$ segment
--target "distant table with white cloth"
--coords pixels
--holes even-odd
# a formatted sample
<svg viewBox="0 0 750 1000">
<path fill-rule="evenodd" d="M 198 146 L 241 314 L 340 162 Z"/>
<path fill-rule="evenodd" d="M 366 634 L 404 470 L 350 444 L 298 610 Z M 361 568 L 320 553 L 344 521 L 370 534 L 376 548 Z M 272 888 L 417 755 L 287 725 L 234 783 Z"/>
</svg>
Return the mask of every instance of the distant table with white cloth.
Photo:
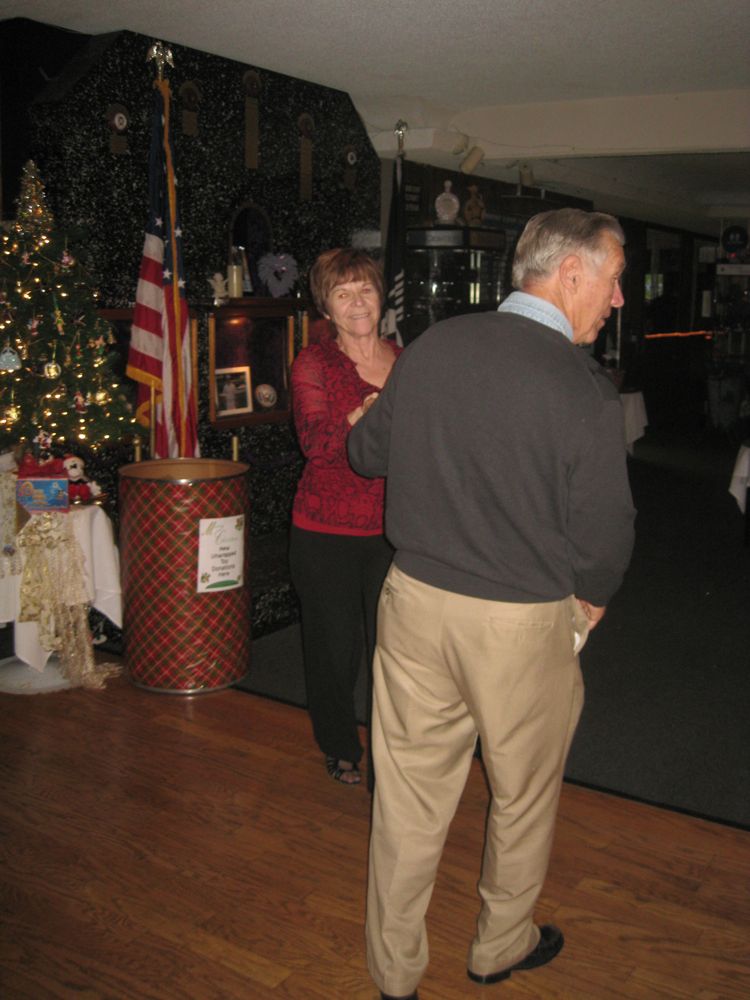
<svg viewBox="0 0 750 1000">
<path fill-rule="evenodd" d="M 88 597 L 91 604 L 118 627 L 122 627 L 122 607 L 119 556 L 115 543 L 111 521 L 103 509 L 97 505 L 72 507 L 66 516 L 70 518 L 74 536 L 82 551 L 84 559 L 84 575 Z M 43 670 L 51 653 L 39 644 L 37 622 L 16 622 L 19 609 L 21 575 L 5 575 L 0 578 L 0 622 L 14 621 L 14 641 L 16 657 L 39 671 Z"/>
<path fill-rule="evenodd" d="M 632 455 L 634 442 L 644 435 L 648 420 L 643 393 L 639 391 L 625 391 L 620 393 L 620 399 L 623 407 L 626 445 L 628 452 Z"/>
<path fill-rule="evenodd" d="M 750 506 L 747 494 L 750 487 L 750 445 L 745 445 L 740 446 L 732 474 L 729 489 L 730 494 L 735 497 L 739 507 L 745 516 L 745 545 L 750 544 Z"/>
</svg>

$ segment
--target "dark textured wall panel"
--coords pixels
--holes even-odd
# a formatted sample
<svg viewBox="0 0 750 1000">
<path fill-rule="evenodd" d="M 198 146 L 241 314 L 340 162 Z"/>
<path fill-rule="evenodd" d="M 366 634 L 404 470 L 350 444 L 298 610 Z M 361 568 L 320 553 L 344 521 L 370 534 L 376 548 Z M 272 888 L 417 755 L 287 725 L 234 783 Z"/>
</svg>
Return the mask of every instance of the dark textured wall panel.
<svg viewBox="0 0 750 1000">
<path fill-rule="evenodd" d="M 249 200 L 269 217 L 273 252 L 290 253 L 299 264 L 301 278 L 296 290 L 306 290 L 305 275 L 320 250 L 350 243 L 353 231 L 379 227 L 380 164 L 348 95 L 296 79 L 173 44 L 174 68 L 166 68 L 173 94 L 173 131 L 189 303 L 199 317 L 200 440 L 204 456 L 230 456 L 230 433 L 210 428 L 207 418 L 207 329 L 205 317 L 212 304 L 208 277 L 217 271 L 226 272 L 231 220 L 238 207 Z M 95 38 L 39 96 L 31 109 L 33 153 L 46 184 L 48 199 L 59 225 L 85 233 L 85 246 L 78 249 L 100 291 L 104 307 L 127 308 L 134 299 L 147 207 L 148 157 L 154 66 L 145 61 L 152 39 L 128 31 Z M 294 489 L 302 464 L 292 428 L 286 425 L 239 429 L 241 458 L 251 464 L 251 532 L 257 536 L 287 528 Z M 246 73 L 254 69 L 262 83 L 258 101 L 259 164 L 256 170 L 246 168 L 244 150 Z M 314 120 L 311 199 L 300 198 L 300 119 L 302 113 Z M 180 87 L 192 80 L 200 93 L 195 136 L 183 133 L 182 118 L 187 106 Z M 114 104 L 128 112 L 128 126 L 120 140 L 127 151 L 115 154 L 107 111 Z M 346 152 L 356 150 L 355 188 L 345 184 Z M 91 470 L 111 482 L 113 470 Z"/>
</svg>

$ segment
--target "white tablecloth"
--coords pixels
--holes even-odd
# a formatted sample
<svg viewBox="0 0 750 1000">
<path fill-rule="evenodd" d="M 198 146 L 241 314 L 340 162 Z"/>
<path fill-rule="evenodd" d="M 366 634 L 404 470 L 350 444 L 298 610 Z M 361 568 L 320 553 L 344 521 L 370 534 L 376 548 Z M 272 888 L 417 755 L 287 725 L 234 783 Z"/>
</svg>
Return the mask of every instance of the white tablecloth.
<svg viewBox="0 0 750 1000">
<path fill-rule="evenodd" d="M 625 435 L 627 449 L 629 453 L 633 454 L 633 445 L 635 441 L 644 435 L 648 420 L 643 394 L 639 391 L 620 393 L 624 413 Z"/>
<path fill-rule="evenodd" d="M 98 505 L 72 507 L 67 515 L 71 520 L 74 534 L 84 555 L 84 571 L 89 600 L 93 606 L 120 628 L 122 624 L 122 610 L 119 557 L 114 541 L 112 526 L 108 516 Z M 38 628 L 35 622 L 16 622 L 14 628 L 15 655 L 38 671 L 43 671 L 50 653 L 41 647 L 38 640 Z M 0 622 L 15 621 L 19 610 L 20 575 L 13 576 L 7 575 L 0 579 Z"/>
<path fill-rule="evenodd" d="M 742 445 L 739 450 L 732 475 L 729 488 L 730 494 L 734 496 L 742 512 L 746 513 L 746 508 L 747 490 L 750 485 L 750 447 Z"/>
</svg>

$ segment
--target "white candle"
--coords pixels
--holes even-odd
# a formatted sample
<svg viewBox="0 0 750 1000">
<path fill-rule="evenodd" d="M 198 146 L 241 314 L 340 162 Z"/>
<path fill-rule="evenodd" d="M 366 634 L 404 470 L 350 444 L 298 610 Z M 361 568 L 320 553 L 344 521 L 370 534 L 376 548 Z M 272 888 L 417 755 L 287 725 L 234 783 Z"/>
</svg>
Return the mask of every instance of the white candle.
<svg viewBox="0 0 750 1000">
<path fill-rule="evenodd" d="M 228 286 L 228 293 L 230 298 L 242 298 L 242 269 L 241 265 L 231 263 L 228 267 L 228 274 L 227 278 Z"/>
</svg>

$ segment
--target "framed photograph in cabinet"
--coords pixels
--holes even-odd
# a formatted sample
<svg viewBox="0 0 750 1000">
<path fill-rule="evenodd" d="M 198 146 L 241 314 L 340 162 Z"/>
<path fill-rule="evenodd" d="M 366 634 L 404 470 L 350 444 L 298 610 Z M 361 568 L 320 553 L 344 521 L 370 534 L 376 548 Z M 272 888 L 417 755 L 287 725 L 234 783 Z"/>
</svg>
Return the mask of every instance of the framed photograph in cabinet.
<svg viewBox="0 0 750 1000">
<path fill-rule="evenodd" d="M 214 387 L 216 412 L 219 417 L 240 414 L 252 413 L 253 409 L 251 390 L 251 376 L 249 366 L 239 366 L 215 370 Z"/>
<path fill-rule="evenodd" d="M 218 428 L 230 428 L 243 425 L 287 421 L 290 417 L 289 371 L 294 355 L 294 335 L 298 317 L 298 301 L 290 299 L 249 298 L 236 300 L 214 310 L 209 316 L 209 382 L 210 386 L 209 415 L 211 424 Z"/>
</svg>

